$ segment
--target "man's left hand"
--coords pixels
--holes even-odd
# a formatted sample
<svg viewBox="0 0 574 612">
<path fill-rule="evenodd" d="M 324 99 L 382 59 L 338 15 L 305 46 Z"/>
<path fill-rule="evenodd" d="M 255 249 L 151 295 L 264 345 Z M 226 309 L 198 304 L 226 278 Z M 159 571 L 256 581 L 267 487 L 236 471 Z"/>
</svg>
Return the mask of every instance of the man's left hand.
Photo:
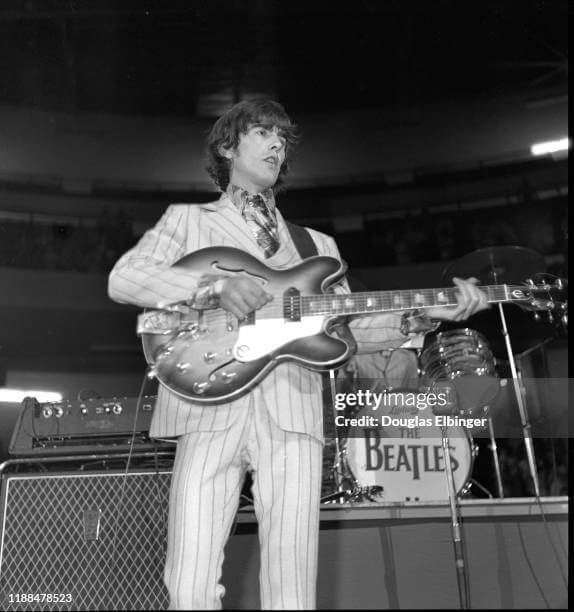
<svg viewBox="0 0 574 612">
<path fill-rule="evenodd" d="M 458 305 L 456 306 L 426 308 L 425 312 L 434 319 L 445 321 L 462 321 L 467 319 L 471 316 L 480 311 L 489 308 L 486 294 L 477 287 L 479 280 L 475 278 L 463 279 L 455 277 L 452 280 L 459 290 L 456 292 Z"/>
</svg>

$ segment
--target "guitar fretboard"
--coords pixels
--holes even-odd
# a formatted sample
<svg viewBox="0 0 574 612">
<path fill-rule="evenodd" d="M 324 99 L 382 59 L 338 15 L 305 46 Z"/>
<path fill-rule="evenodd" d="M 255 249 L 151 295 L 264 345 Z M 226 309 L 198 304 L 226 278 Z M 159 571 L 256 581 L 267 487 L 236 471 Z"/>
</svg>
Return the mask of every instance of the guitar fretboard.
<svg viewBox="0 0 574 612">
<path fill-rule="evenodd" d="M 361 314 L 399 310 L 404 310 L 437 306 L 449 306 L 457 304 L 457 287 L 442 288 L 365 292 L 346 294 L 324 294 L 301 297 L 301 306 L 303 315 Z M 522 287 L 511 287 L 507 285 L 480 286 L 480 289 L 485 292 L 489 303 L 524 300 L 526 296 Z"/>
</svg>

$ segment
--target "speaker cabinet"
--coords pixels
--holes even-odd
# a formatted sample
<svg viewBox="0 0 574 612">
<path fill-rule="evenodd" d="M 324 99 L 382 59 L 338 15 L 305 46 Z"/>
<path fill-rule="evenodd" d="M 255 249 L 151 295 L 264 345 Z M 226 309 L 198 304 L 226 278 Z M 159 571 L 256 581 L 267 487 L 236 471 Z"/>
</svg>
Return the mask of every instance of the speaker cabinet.
<svg viewBox="0 0 574 612">
<path fill-rule="evenodd" d="M 134 472 L 82 472 L 4 475 L 2 479 L 0 559 L 0 610 L 154 610 L 167 608 L 168 596 L 163 581 L 166 540 L 167 512 L 171 471 L 142 470 Z"/>
</svg>

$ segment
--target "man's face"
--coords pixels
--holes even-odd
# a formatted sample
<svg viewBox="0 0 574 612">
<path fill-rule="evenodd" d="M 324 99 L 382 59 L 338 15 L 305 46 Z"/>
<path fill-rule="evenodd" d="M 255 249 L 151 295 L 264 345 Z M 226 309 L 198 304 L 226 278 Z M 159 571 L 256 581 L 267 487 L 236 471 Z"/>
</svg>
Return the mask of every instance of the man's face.
<svg viewBox="0 0 574 612">
<path fill-rule="evenodd" d="M 252 193 L 258 193 L 273 186 L 276 182 L 282 165 L 285 159 L 285 140 L 280 134 L 276 126 L 271 129 L 258 125 L 252 125 L 246 133 L 240 135 L 238 145 L 235 150 L 226 150 L 224 154 L 232 160 L 230 180 L 231 183 Z"/>
</svg>

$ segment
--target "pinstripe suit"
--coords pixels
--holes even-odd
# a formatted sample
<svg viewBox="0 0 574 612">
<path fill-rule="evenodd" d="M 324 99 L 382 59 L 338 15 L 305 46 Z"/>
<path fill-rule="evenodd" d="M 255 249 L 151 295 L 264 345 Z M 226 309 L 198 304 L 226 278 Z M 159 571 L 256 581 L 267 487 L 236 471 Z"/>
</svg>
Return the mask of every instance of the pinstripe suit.
<svg viewBox="0 0 574 612">
<path fill-rule="evenodd" d="M 260 526 L 261 564 L 261 604 L 264 609 L 309 609 L 315 606 L 322 443 L 322 400 L 320 375 L 292 363 L 282 363 L 249 393 L 231 402 L 204 407 L 181 398 L 160 386 L 150 431 L 154 437 L 178 437 L 170 504 L 168 551 L 165 576 L 173 608 L 215 609 L 220 607 L 224 589 L 219 583 L 224 547 L 238 506 L 241 484 L 246 469 L 254 469 L 254 504 Z M 144 307 L 157 307 L 188 298 L 200 276 L 186 269 L 170 267 L 185 254 L 210 246 L 227 246 L 239 248 L 262 260 L 261 250 L 238 210 L 225 193 L 218 201 L 202 205 L 177 204 L 170 206 L 155 227 L 147 232 L 135 247 L 120 259 L 110 274 L 109 293 L 114 300 Z M 398 346 L 406 340 L 399 330 L 400 318 L 395 315 L 358 318 L 350 325 L 361 350 L 369 352 Z M 301 261 L 281 214 L 277 211 L 280 249 L 264 263 L 275 269 L 289 268 Z M 322 233 L 310 230 L 320 254 L 340 258 L 334 240 Z M 349 291 L 344 282 L 336 290 Z"/>
</svg>

